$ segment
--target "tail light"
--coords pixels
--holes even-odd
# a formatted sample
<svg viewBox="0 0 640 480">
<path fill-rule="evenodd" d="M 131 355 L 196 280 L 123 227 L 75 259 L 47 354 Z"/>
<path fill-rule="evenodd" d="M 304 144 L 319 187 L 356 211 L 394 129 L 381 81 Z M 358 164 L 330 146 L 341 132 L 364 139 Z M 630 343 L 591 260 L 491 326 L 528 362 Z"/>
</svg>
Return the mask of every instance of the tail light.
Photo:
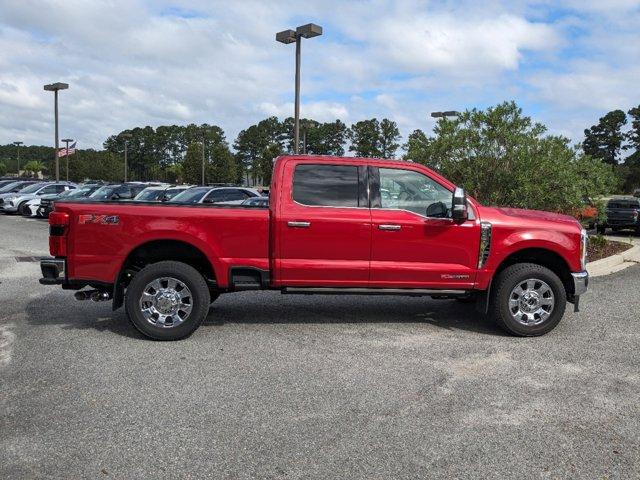
<svg viewBox="0 0 640 480">
<path fill-rule="evenodd" d="M 49 218 L 50 232 L 49 240 L 50 254 L 55 257 L 63 257 L 67 255 L 66 240 L 66 236 L 69 224 L 69 216 L 66 212 L 50 212 Z"/>
</svg>

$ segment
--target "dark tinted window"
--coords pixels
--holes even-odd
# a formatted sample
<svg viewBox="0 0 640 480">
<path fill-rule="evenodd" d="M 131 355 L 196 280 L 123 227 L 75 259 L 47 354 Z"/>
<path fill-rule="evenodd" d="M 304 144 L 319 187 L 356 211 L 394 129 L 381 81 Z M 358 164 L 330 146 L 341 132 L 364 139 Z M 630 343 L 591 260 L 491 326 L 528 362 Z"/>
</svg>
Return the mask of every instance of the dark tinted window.
<svg viewBox="0 0 640 480">
<path fill-rule="evenodd" d="M 632 199 L 618 199 L 614 200 L 610 200 L 606 208 L 613 209 L 627 209 L 640 208 L 640 201 Z"/>
<path fill-rule="evenodd" d="M 205 202 L 210 203 L 214 203 L 221 202 L 225 200 L 226 194 L 225 190 L 214 190 L 205 198 Z"/>
<path fill-rule="evenodd" d="M 230 201 L 245 200 L 245 199 L 249 198 L 249 195 L 245 192 L 241 190 L 229 190 L 225 193 L 224 198 L 225 201 Z"/>
<path fill-rule="evenodd" d="M 298 165 L 295 170 L 293 182 L 293 199 L 300 204 L 314 206 L 358 207 L 358 167 L 343 165 Z"/>
</svg>

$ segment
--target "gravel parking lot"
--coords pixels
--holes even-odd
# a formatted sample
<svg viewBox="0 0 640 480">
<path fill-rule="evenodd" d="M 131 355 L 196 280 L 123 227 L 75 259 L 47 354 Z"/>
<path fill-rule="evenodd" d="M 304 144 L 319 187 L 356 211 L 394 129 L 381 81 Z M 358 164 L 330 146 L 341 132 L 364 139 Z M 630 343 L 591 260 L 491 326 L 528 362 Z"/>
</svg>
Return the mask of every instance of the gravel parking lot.
<svg viewBox="0 0 640 480">
<path fill-rule="evenodd" d="M 174 344 L 145 340 L 129 325 L 122 310 L 112 312 L 109 303 L 76 302 L 71 292 L 38 284 L 39 268 L 36 262 L 17 262 L 16 257 L 47 255 L 47 224 L 42 221 L 2 216 L 0 226 L 0 478 L 364 478 L 640 478 L 640 264 L 610 276 L 594 279 L 579 314 L 568 313 L 557 329 L 543 338 L 523 339 L 507 336 L 478 317 L 472 307 L 452 301 L 397 297 L 285 296 L 274 292 L 246 293 L 224 296 L 212 306 L 208 320 L 191 338 Z"/>
</svg>

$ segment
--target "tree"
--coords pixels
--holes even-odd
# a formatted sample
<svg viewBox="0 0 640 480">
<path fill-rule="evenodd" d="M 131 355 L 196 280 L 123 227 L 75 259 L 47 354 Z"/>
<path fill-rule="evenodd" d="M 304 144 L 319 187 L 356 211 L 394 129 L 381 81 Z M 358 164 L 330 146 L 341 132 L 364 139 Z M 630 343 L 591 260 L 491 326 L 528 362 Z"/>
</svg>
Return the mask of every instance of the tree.
<svg viewBox="0 0 640 480">
<path fill-rule="evenodd" d="M 1 162 L 0 163 L 0 176 L 4 176 L 6 174 L 7 170 L 5 163 Z"/>
<path fill-rule="evenodd" d="M 380 124 L 376 118 L 368 120 L 360 121 L 353 124 L 349 130 L 348 135 L 351 142 L 349 150 L 355 152 L 356 155 L 362 157 L 381 157 L 382 153 L 380 149 Z"/>
<path fill-rule="evenodd" d="M 598 158 L 610 164 L 615 165 L 619 162 L 619 157 L 625 137 L 622 128 L 627 122 L 625 113 L 621 110 L 614 110 L 601 117 L 597 125 L 594 125 L 584 131 L 585 137 L 583 144 L 583 149 L 584 153 L 593 157 Z"/>
<path fill-rule="evenodd" d="M 349 131 L 349 138 L 351 142 L 349 150 L 355 152 L 357 156 L 390 158 L 394 156 L 399 147 L 400 133 L 396 123 L 386 118 L 379 122 L 375 117 L 373 119 L 361 121 L 352 125 Z"/>
<path fill-rule="evenodd" d="M 385 118 L 380 123 L 379 130 L 380 128 L 379 138 L 380 150 L 382 158 L 391 158 L 395 156 L 397 150 L 400 146 L 399 141 L 401 137 L 396 123 Z"/>
<path fill-rule="evenodd" d="M 277 144 L 280 150 L 284 152 L 284 144 L 286 139 L 285 126 L 275 117 L 270 117 L 240 132 L 234 144 L 236 152 L 238 181 L 242 179 L 242 175 L 245 174 L 247 179 L 251 176 L 254 182 L 261 176 L 259 163 L 266 148 L 273 144 Z"/>
<path fill-rule="evenodd" d="M 202 143 L 195 141 L 193 141 L 188 148 L 182 164 L 182 168 L 183 178 L 186 183 L 197 184 L 201 184 L 202 180 Z"/>
<path fill-rule="evenodd" d="M 23 168 L 25 175 L 31 177 L 36 177 L 42 172 L 46 170 L 46 165 L 42 162 L 35 160 L 31 160 L 26 163 Z"/>
<path fill-rule="evenodd" d="M 521 109 L 513 102 L 506 102 L 483 111 L 474 109 L 463 112 L 454 120 L 442 119 L 435 125 L 433 138 L 418 130 L 411 134 L 406 145 L 407 153 L 406 157 L 435 169 L 455 183 L 464 187 L 469 194 L 488 205 L 506 206 L 574 213 L 580 205 L 582 196 L 596 196 L 609 193 L 617 181 L 613 172 L 601 159 L 582 154 L 575 148 L 570 146 L 570 140 L 561 136 L 545 135 L 546 127 L 523 115 Z"/>
<path fill-rule="evenodd" d="M 640 105 L 637 107 L 631 108 L 628 113 L 632 120 L 631 123 L 631 129 L 627 135 L 627 139 L 631 147 L 636 149 L 636 151 L 640 149 Z"/>
</svg>

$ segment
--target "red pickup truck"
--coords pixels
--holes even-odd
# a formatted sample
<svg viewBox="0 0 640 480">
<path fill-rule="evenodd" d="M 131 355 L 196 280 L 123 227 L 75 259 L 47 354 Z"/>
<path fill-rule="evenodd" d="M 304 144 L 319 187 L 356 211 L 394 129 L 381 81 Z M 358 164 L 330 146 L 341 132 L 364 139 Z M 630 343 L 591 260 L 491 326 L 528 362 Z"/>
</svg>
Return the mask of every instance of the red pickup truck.
<svg viewBox="0 0 640 480">
<path fill-rule="evenodd" d="M 154 339 L 172 340 L 182 338 L 195 331 L 208 314 L 209 306 L 220 294 L 247 290 L 270 289 L 289 294 L 370 294 L 422 296 L 471 302 L 513 335 L 539 336 L 553 329 L 562 318 L 568 300 L 576 305 L 589 284 L 586 269 L 586 233 L 573 217 L 538 211 L 484 207 L 437 173 L 421 165 L 406 161 L 304 155 L 279 157 L 275 163 L 268 208 L 240 205 L 81 201 L 58 201 L 49 218 L 51 259 L 42 260 L 43 284 L 61 284 L 64 289 L 78 290 L 76 299 L 113 300 L 114 310 L 124 305 L 129 318 L 138 331 Z"/>
</svg>

